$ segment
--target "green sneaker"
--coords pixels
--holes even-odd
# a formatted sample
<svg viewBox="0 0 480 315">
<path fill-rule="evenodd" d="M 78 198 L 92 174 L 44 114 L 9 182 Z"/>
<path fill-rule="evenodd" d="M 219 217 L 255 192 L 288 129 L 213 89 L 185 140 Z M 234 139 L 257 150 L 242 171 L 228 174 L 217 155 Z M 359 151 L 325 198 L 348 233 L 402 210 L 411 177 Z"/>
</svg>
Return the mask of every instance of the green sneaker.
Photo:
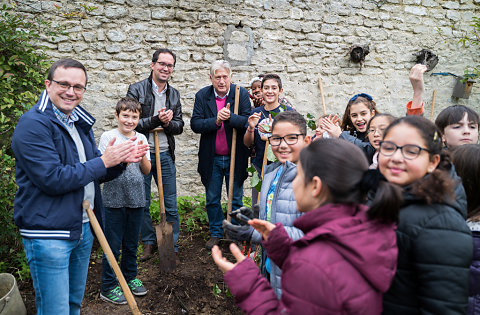
<svg viewBox="0 0 480 315">
<path fill-rule="evenodd" d="M 136 278 L 134 279 L 129 281 L 128 284 L 129 287 L 134 295 L 138 296 L 142 296 L 147 294 L 147 291 L 142 282 L 142 281 Z"/>
<path fill-rule="evenodd" d="M 115 304 L 127 304 L 127 301 L 120 287 L 121 286 L 116 286 L 116 287 L 110 290 L 106 291 L 101 291 L 100 294 L 100 298 L 105 301 Z"/>
</svg>

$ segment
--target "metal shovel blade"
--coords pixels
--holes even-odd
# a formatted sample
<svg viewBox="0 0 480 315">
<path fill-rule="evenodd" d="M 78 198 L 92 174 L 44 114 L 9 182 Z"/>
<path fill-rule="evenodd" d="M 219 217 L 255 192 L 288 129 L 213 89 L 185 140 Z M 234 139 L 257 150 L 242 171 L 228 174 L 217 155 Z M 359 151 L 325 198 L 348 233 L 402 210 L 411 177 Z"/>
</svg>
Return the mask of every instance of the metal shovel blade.
<svg viewBox="0 0 480 315">
<path fill-rule="evenodd" d="M 155 226 L 159 257 L 160 259 L 159 264 L 159 268 L 163 271 L 171 271 L 175 269 L 176 265 L 176 258 L 174 250 L 173 235 L 172 224 L 168 222 L 167 223 L 163 217 L 162 220 L 159 224 Z"/>
</svg>

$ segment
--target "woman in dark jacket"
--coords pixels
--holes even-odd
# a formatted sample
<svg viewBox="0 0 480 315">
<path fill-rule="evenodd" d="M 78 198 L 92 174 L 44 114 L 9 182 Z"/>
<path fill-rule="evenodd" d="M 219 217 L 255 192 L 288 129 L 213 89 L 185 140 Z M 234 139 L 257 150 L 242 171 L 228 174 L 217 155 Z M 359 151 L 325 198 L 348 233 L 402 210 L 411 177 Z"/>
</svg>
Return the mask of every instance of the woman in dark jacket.
<svg viewBox="0 0 480 315">
<path fill-rule="evenodd" d="M 465 222 L 466 212 L 465 192 L 460 182 L 455 183 L 450 173 L 451 165 L 446 151 L 442 151 L 442 143 L 440 133 L 433 123 L 423 117 L 415 116 L 408 116 L 396 120 L 386 130 L 379 151 L 379 169 L 388 181 L 403 187 L 404 203 L 400 211 L 397 232 L 397 243 L 399 251 L 397 272 L 391 287 L 383 296 L 384 314 L 465 314 L 467 306 L 469 271 L 473 250 L 471 233 Z"/>
</svg>

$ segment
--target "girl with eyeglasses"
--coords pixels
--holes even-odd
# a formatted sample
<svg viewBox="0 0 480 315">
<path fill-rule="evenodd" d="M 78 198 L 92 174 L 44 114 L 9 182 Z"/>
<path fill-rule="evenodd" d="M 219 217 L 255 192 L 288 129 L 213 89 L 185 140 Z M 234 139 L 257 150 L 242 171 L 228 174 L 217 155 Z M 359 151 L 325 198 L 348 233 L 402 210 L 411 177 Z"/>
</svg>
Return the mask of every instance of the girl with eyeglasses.
<svg viewBox="0 0 480 315">
<path fill-rule="evenodd" d="M 378 114 L 371 118 L 367 126 L 367 134 L 369 142 L 369 145 L 363 146 L 362 148 L 367 155 L 368 156 L 373 155 L 371 163 L 369 169 L 378 169 L 378 152 L 380 145 L 380 141 L 382 140 L 384 132 L 391 122 L 392 123 L 396 118 L 389 114 Z"/>
<path fill-rule="evenodd" d="M 458 177 L 452 171 L 448 152 L 442 149 L 441 135 L 437 127 L 427 119 L 417 116 L 408 116 L 396 120 L 386 129 L 379 150 L 379 169 L 388 182 L 402 186 L 404 203 L 400 211 L 397 230 L 398 260 L 397 270 L 392 286 L 384 295 L 383 305 L 385 314 L 464 314 L 467 306 L 469 271 L 473 250 L 471 233 L 465 222 L 466 214 L 466 201 L 465 192 Z"/>
</svg>

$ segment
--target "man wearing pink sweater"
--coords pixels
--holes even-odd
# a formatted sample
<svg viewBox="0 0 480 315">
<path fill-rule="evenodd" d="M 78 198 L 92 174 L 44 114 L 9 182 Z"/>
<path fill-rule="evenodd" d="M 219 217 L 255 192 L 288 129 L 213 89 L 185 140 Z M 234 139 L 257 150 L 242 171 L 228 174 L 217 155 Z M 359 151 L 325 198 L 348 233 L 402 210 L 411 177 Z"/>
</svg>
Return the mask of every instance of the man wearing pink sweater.
<svg viewBox="0 0 480 315">
<path fill-rule="evenodd" d="M 250 103 L 248 93 L 242 86 L 240 89 L 238 114 L 234 114 L 234 105 L 236 85 L 231 83 L 233 75 L 230 64 L 223 60 L 216 60 L 210 67 L 210 78 L 212 85 L 206 86 L 196 93 L 194 107 L 191 122 L 191 127 L 194 132 L 201 134 L 198 156 L 199 160 L 198 169 L 202 182 L 206 190 L 206 207 L 208 215 L 211 238 L 206 244 L 207 249 L 211 249 L 223 236 L 222 223 L 224 216 L 221 206 L 221 192 L 224 179 L 228 190 L 233 128 L 237 130 L 235 166 L 233 193 L 233 209 L 237 209 L 243 206 L 243 183 L 247 176 L 246 170 L 248 161 L 249 150 L 243 143 L 243 137 L 246 130 L 248 118 L 250 114 Z"/>
</svg>

